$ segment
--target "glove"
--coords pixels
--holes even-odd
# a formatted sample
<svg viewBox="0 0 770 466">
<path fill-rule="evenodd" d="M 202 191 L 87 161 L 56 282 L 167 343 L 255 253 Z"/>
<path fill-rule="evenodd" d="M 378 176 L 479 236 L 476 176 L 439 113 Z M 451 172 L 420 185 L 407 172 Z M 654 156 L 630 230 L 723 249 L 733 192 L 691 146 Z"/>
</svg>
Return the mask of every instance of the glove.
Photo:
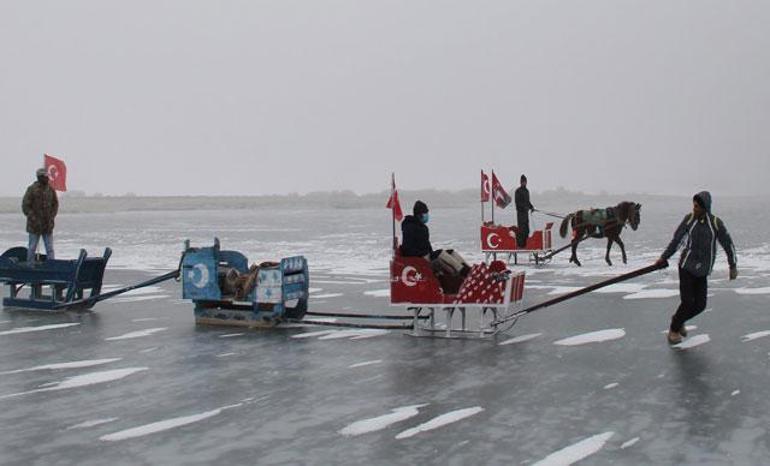
<svg viewBox="0 0 770 466">
<path fill-rule="evenodd" d="M 663 265 L 664 267 L 668 267 L 668 263 L 667 260 L 661 257 L 653 264 L 656 265 Z"/>
<path fill-rule="evenodd" d="M 734 280 L 737 278 L 738 274 L 737 266 L 734 266 L 730 268 L 729 273 L 729 278 L 730 280 Z"/>
</svg>

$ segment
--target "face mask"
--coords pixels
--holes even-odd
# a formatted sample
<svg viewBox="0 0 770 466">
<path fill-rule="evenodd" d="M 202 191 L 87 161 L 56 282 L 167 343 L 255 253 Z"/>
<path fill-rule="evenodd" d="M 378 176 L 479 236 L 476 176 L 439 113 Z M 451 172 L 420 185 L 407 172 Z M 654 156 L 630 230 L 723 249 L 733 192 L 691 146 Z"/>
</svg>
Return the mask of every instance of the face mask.
<svg viewBox="0 0 770 466">
<path fill-rule="evenodd" d="M 424 224 L 428 224 L 430 217 L 428 213 L 425 213 L 421 215 L 421 220 Z"/>
</svg>

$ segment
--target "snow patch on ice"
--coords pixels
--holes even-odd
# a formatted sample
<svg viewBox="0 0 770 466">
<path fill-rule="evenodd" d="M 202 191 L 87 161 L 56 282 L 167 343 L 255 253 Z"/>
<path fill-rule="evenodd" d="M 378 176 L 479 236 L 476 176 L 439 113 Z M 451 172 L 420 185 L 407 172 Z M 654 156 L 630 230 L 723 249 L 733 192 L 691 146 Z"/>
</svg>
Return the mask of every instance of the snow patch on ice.
<svg viewBox="0 0 770 466">
<path fill-rule="evenodd" d="M 322 289 L 324 288 L 310 287 L 308 289 L 308 293 L 310 294 L 317 293 L 324 290 Z"/>
<path fill-rule="evenodd" d="M 609 439 L 614 435 L 614 432 L 605 432 L 605 433 L 592 436 L 577 443 L 549 455 L 545 458 L 537 462 L 532 466 L 567 466 L 579 461 L 601 450 Z"/>
<path fill-rule="evenodd" d="M 121 360 L 121 358 L 111 358 L 107 359 L 85 360 L 69 362 L 58 363 L 36 366 L 28 368 L 2 372 L 0 374 L 12 374 L 24 372 L 47 370 L 69 369 L 89 367 L 104 364 Z"/>
<path fill-rule="evenodd" d="M 396 439 L 401 439 L 408 438 L 423 432 L 432 430 L 456 422 L 484 411 L 483 407 L 476 407 L 466 408 L 443 414 L 427 422 L 410 429 L 404 431 L 395 436 Z"/>
<path fill-rule="evenodd" d="M 635 283 L 617 283 L 594 291 L 597 293 L 638 293 L 645 289 L 647 285 Z"/>
<path fill-rule="evenodd" d="M 756 339 L 761 338 L 768 336 L 770 336 L 770 331 L 768 330 L 764 330 L 766 331 L 761 331 L 748 334 L 741 337 L 743 342 L 748 342 Z"/>
<path fill-rule="evenodd" d="M 300 339 L 309 338 L 313 338 L 319 336 L 326 335 L 335 332 L 335 330 L 324 330 L 322 331 L 309 332 L 292 335 L 291 338 Z"/>
<path fill-rule="evenodd" d="M 513 344 L 527 341 L 538 337 L 542 335 L 542 333 L 535 333 L 523 335 L 506 340 L 497 344 L 500 346 Z"/>
<path fill-rule="evenodd" d="M 700 335 L 697 335 L 691 338 L 686 339 L 680 343 L 672 346 L 673 348 L 682 349 L 682 350 L 699 346 L 706 343 L 710 341 L 710 338 L 708 334 L 704 334 Z"/>
<path fill-rule="evenodd" d="M 232 334 L 228 334 L 220 335 L 219 338 L 230 338 L 245 335 L 245 333 L 230 333 Z"/>
<path fill-rule="evenodd" d="M 146 301 L 162 299 L 171 297 L 170 295 L 164 294 L 151 294 L 153 295 L 132 296 L 115 298 L 110 300 L 111 303 L 129 303 Z"/>
<path fill-rule="evenodd" d="M 114 337 L 110 337 L 105 339 L 107 341 L 113 341 L 138 338 L 149 336 L 155 333 L 157 333 L 168 329 L 165 327 L 160 328 L 152 328 L 131 332 L 118 336 Z"/>
<path fill-rule="evenodd" d="M 370 365 L 378 364 L 382 362 L 381 358 L 380 360 L 374 360 L 362 362 L 354 364 L 348 366 L 348 368 L 355 368 L 362 367 Z"/>
<path fill-rule="evenodd" d="M 66 429 L 67 430 L 79 429 L 92 427 L 112 422 L 117 420 L 120 418 L 114 417 L 111 418 L 97 419 L 87 421 L 71 426 Z"/>
<path fill-rule="evenodd" d="M 685 330 L 689 332 L 689 331 L 693 331 L 697 329 L 698 327 L 694 325 L 685 325 Z M 669 328 L 660 332 L 663 334 L 667 334 L 669 332 Z"/>
<path fill-rule="evenodd" d="M 67 323 L 65 324 L 54 324 L 32 327 L 22 327 L 4 331 L 0 332 L 0 336 L 7 335 L 25 333 L 57 329 L 70 327 L 80 325 L 80 323 Z"/>
<path fill-rule="evenodd" d="M 636 299 L 656 299 L 669 298 L 674 297 L 679 295 L 679 290 L 673 289 L 646 289 L 648 290 L 643 290 L 624 296 L 623 299 L 633 300 Z"/>
<path fill-rule="evenodd" d="M 29 394 L 51 391 L 55 391 L 104 383 L 122 379 L 137 372 L 148 370 L 148 367 L 134 367 L 128 368 L 104 371 L 85 374 L 67 378 L 61 382 L 57 382 L 41 385 L 40 388 L 23 392 L 0 396 L 0 399 L 11 398 Z"/>
<path fill-rule="evenodd" d="M 152 347 L 148 348 L 145 349 L 141 350 L 140 349 L 140 353 L 148 353 L 156 350 L 160 347 Z"/>
<path fill-rule="evenodd" d="M 619 383 L 615 382 L 616 383 L 611 383 L 604 386 L 603 388 L 606 390 L 612 389 L 615 388 L 619 386 Z"/>
<path fill-rule="evenodd" d="M 319 337 L 319 340 L 328 340 L 350 338 L 353 340 L 369 338 L 387 334 L 388 330 L 376 329 L 356 329 L 354 330 L 338 330 Z"/>
<path fill-rule="evenodd" d="M 567 338 L 554 342 L 555 345 L 568 346 L 574 346 L 597 342 L 601 342 L 623 338 L 625 335 L 625 330 L 621 328 L 619 329 L 609 329 L 591 332 Z"/>
<path fill-rule="evenodd" d="M 770 287 L 762 287 L 758 288 L 739 288 L 733 289 L 737 294 L 746 295 L 751 295 L 770 294 Z"/>
<path fill-rule="evenodd" d="M 217 358 L 221 358 L 231 356 L 238 354 L 234 352 L 229 352 L 227 353 L 223 353 L 216 355 Z"/>
<path fill-rule="evenodd" d="M 239 403 L 235 405 L 226 406 L 202 413 L 188 416 L 174 418 L 155 422 L 101 436 L 99 439 L 103 441 L 116 441 L 140 437 L 157 433 L 198 422 L 211 417 L 218 415 L 224 410 L 243 405 Z"/>
<path fill-rule="evenodd" d="M 620 448 L 623 449 L 627 448 L 634 445 L 635 444 L 640 440 L 640 437 L 635 437 L 623 443 Z"/>
<path fill-rule="evenodd" d="M 735 396 L 741 393 L 741 391 L 739 390 L 734 390 L 731 394 L 731 396 Z"/>
<path fill-rule="evenodd" d="M 345 295 L 342 293 L 328 293 L 324 294 L 312 295 L 311 297 L 315 299 L 325 299 L 339 297 Z"/>
<path fill-rule="evenodd" d="M 409 406 L 396 408 L 391 410 L 391 413 L 376 417 L 362 420 L 352 423 L 340 430 L 339 433 L 346 436 L 355 436 L 384 429 L 393 424 L 406 420 L 419 414 L 419 408 L 426 406 L 428 404 L 420 404 Z"/>
<path fill-rule="evenodd" d="M 132 322 L 137 322 L 154 321 L 159 319 L 155 317 L 150 317 L 148 318 L 144 318 L 132 319 Z"/>
<path fill-rule="evenodd" d="M 390 289 L 379 289 L 377 290 L 371 290 L 363 292 L 364 295 L 376 297 L 381 297 L 385 298 L 390 296 Z"/>
</svg>

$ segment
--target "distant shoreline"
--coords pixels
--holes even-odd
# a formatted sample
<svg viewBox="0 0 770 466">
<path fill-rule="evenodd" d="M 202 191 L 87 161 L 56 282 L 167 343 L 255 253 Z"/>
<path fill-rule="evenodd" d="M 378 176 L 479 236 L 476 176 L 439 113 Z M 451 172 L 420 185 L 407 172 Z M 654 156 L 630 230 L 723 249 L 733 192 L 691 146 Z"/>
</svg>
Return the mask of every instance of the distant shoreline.
<svg viewBox="0 0 770 466">
<path fill-rule="evenodd" d="M 303 194 L 244 196 L 108 196 L 60 195 L 60 210 L 64 213 L 101 213 L 135 211 L 213 210 L 217 209 L 240 210 L 250 210 L 266 208 L 313 208 L 336 209 L 383 208 L 389 195 L 387 191 L 360 195 L 349 191 L 334 191 Z M 637 193 L 615 194 L 589 194 L 558 189 L 540 192 L 532 191 L 532 197 L 536 205 L 594 206 L 612 205 L 623 200 L 631 200 L 637 202 L 686 202 L 688 196 L 660 195 Z M 479 194 L 476 189 L 455 191 L 431 190 L 399 190 L 403 211 L 408 212 L 413 201 L 419 198 L 438 208 L 462 208 L 479 205 Z M 20 213 L 21 197 L 0 197 L 0 214 Z M 757 196 L 719 196 L 721 200 L 757 199 Z"/>
</svg>

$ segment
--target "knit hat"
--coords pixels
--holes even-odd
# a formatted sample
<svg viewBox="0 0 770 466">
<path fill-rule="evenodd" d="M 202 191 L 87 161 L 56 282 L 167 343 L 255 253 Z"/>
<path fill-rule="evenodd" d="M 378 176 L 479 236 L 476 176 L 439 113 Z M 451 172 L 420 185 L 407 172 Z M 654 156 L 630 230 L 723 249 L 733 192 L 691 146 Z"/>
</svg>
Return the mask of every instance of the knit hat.
<svg viewBox="0 0 770 466">
<path fill-rule="evenodd" d="M 526 182 L 527 180 L 527 178 L 523 173 L 520 178 L 520 182 Z"/>
<path fill-rule="evenodd" d="M 425 203 L 420 200 L 417 200 L 414 205 L 413 208 L 413 214 L 414 216 L 418 216 L 420 215 L 428 212 L 428 207 Z"/>
</svg>

